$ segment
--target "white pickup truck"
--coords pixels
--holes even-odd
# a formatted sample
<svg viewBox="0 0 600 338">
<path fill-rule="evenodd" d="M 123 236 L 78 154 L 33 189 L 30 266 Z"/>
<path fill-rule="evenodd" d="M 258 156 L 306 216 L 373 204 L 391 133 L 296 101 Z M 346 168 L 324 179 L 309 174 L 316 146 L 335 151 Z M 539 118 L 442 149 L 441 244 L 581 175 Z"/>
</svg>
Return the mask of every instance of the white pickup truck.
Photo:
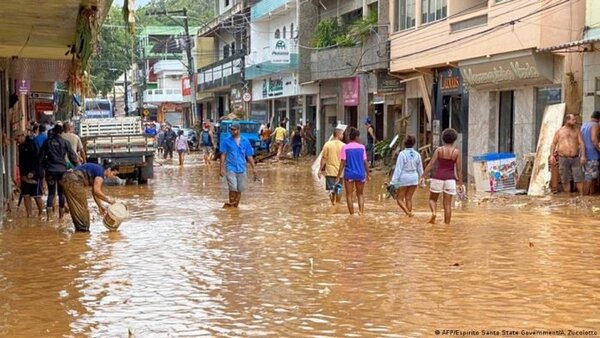
<svg viewBox="0 0 600 338">
<path fill-rule="evenodd" d="M 108 159 L 119 165 L 119 177 L 124 178 L 130 178 L 136 180 L 141 184 L 146 184 L 147 180 L 153 178 L 153 163 L 155 148 L 155 137 L 146 137 L 140 117 L 117 117 L 115 118 L 87 119 L 80 119 L 76 125 L 87 155 L 87 161 L 102 164 L 104 160 Z"/>
</svg>

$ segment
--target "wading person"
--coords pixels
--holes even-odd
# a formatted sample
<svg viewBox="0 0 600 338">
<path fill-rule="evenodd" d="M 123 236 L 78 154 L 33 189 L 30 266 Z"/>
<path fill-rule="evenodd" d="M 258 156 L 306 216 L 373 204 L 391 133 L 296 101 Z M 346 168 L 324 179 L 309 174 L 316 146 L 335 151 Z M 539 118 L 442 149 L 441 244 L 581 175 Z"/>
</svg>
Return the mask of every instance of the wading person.
<svg viewBox="0 0 600 338">
<path fill-rule="evenodd" d="M 377 142 L 377 140 L 374 133 L 374 128 L 369 117 L 365 117 L 365 125 L 367 129 L 367 144 L 366 149 L 368 154 L 368 158 L 370 166 L 373 167 L 374 165 L 374 157 L 375 159 L 374 150 L 374 146 Z"/>
<path fill-rule="evenodd" d="M 213 151 L 214 143 L 214 135 L 210 123 L 206 122 L 203 124 L 203 128 L 201 132 L 201 144 L 205 165 L 209 166 L 211 157 Z"/>
<path fill-rule="evenodd" d="M 175 147 L 178 154 L 179 164 L 181 166 L 183 166 L 185 158 L 185 154 L 189 151 L 189 146 L 187 137 L 184 134 L 183 130 L 179 130 L 178 135 L 175 141 Z"/>
<path fill-rule="evenodd" d="M 592 195 L 595 191 L 595 187 L 598 176 L 598 161 L 600 158 L 599 137 L 598 139 L 599 128 L 598 123 L 600 119 L 600 111 L 593 111 L 590 121 L 583 124 L 580 130 L 585 149 L 585 156 L 587 161 L 584 165 L 584 176 L 583 195 Z"/>
<path fill-rule="evenodd" d="M 24 132 L 19 131 L 16 136 L 16 140 L 18 144 L 19 157 L 18 161 L 19 165 L 21 195 L 24 201 L 27 217 L 31 217 L 32 213 L 32 198 L 34 199 L 38 209 L 38 216 L 42 216 L 43 207 L 40 178 L 41 176 L 41 170 L 38 151 L 33 139 L 26 136 Z"/>
<path fill-rule="evenodd" d="M 112 204 L 116 201 L 102 193 L 102 185 L 105 178 L 110 179 L 114 178 L 118 173 L 118 167 L 107 163 L 104 167 L 94 163 L 87 163 L 79 166 L 65 174 L 63 180 L 64 190 L 72 219 L 76 231 L 87 232 L 90 226 L 90 217 L 86 187 L 91 186 L 92 196 L 98 207 L 101 215 L 106 214 L 106 208 L 102 205 L 102 201 Z"/>
<path fill-rule="evenodd" d="M 253 157 L 254 151 L 249 141 L 240 135 L 240 124 L 233 122 L 230 127 L 230 136 L 226 137 L 220 145 L 221 160 L 220 163 L 220 177 L 226 177 L 229 191 L 229 200 L 224 204 L 223 208 L 238 207 L 242 193 L 245 189 L 246 185 L 246 179 L 247 163 L 249 163 L 255 180 L 257 179 Z"/>
<path fill-rule="evenodd" d="M 365 146 L 359 143 L 359 139 L 360 133 L 358 129 L 350 126 L 348 135 L 349 137 L 349 143 L 343 146 L 340 155 L 340 167 L 338 171 L 335 184 L 338 184 L 342 175 L 344 179 L 344 189 L 346 189 L 346 197 L 349 214 L 354 215 L 353 195 L 355 191 L 359 209 L 359 214 L 364 214 L 364 197 L 363 192 L 365 183 L 369 178 L 367 156 Z"/>
<path fill-rule="evenodd" d="M 45 173 L 46 182 L 48 187 L 48 196 L 46 205 L 47 219 L 50 220 L 55 196 L 58 196 L 59 208 L 59 219 L 62 219 L 64 215 L 65 199 L 61 182 L 63 176 L 67 170 L 67 159 L 75 165 L 79 164 L 78 158 L 68 141 L 62 138 L 63 128 L 61 125 L 54 125 L 52 136 L 43 144 L 40 154 L 41 159 Z"/>
<path fill-rule="evenodd" d="M 285 122 L 281 122 L 279 127 L 277 127 L 274 131 L 274 136 L 275 144 L 277 148 L 277 153 L 276 158 L 278 162 L 283 151 L 285 144 L 285 139 L 287 135 L 287 132 L 285 128 Z"/>
<path fill-rule="evenodd" d="M 319 173 L 317 174 L 320 180 L 323 171 L 325 174 L 325 187 L 329 194 L 330 201 L 334 205 L 341 201 L 342 185 L 339 183 L 336 184 L 337 176 L 340 169 L 341 159 L 341 151 L 345 144 L 341 140 L 343 137 L 343 130 L 339 129 L 335 129 L 334 131 L 332 140 L 326 142 L 323 147 Z"/>
<path fill-rule="evenodd" d="M 583 183 L 584 179 L 583 166 L 587 161 L 584 142 L 580 133 L 576 126 L 577 120 L 574 114 L 566 114 L 566 124 L 557 131 L 552 142 L 550 156 L 550 164 L 558 162 L 561 182 L 564 192 L 571 193 L 570 183 L 573 179 L 579 193 L 583 195 Z"/>
<path fill-rule="evenodd" d="M 264 143 L 268 153 L 269 151 L 270 153 L 271 137 L 272 132 L 270 128 L 270 123 L 267 123 L 266 125 L 260 132 L 262 142 Z"/>
<path fill-rule="evenodd" d="M 71 146 L 71 149 L 76 153 L 78 157 L 79 163 L 86 163 L 86 156 L 81 140 L 78 135 L 73 132 L 74 130 L 72 122 L 68 121 L 63 124 L 64 131 L 63 131 L 62 137 L 68 141 Z M 65 159 L 68 160 L 68 158 Z M 72 162 L 71 165 L 72 167 Z"/>
<path fill-rule="evenodd" d="M 303 141 L 302 132 L 302 127 L 298 126 L 296 130 L 293 134 L 291 138 L 291 144 L 293 152 L 293 158 L 297 160 L 300 156 L 300 154 L 302 146 L 302 139 Z"/>
<path fill-rule="evenodd" d="M 163 143 L 163 148 L 164 154 L 163 159 L 167 159 L 168 156 L 171 160 L 173 157 L 174 143 L 177 136 L 173 130 L 172 129 L 170 125 L 167 125 L 165 131 Z"/>
<path fill-rule="evenodd" d="M 443 194 L 444 224 L 450 224 L 452 213 L 452 199 L 457 193 L 457 180 L 458 182 L 458 189 L 461 193 L 464 189 L 462 175 L 462 160 L 461 155 L 458 149 L 453 146 L 458 136 L 457 132 L 451 128 L 447 128 L 442 133 L 442 138 L 444 145 L 435 150 L 431 160 L 423 172 L 422 181 L 427 177 L 434 166 L 437 167 L 431 178 L 429 204 L 431 212 L 431 216 L 429 223 L 434 224 L 436 219 L 436 205 L 440 194 Z"/>
<path fill-rule="evenodd" d="M 400 208 L 404 211 L 407 216 L 411 217 L 415 216 L 412 212 L 412 199 L 418 185 L 420 177 L 423 173 L 423 168 L 420 154 L 413 148 L 416 142 L 415 136 L 411 135 L 407 135 L 404 141 L 405 149 L 399 153 L 391 182 L 392 185 L 395 190 L 395 198 Z"/>
</svg>

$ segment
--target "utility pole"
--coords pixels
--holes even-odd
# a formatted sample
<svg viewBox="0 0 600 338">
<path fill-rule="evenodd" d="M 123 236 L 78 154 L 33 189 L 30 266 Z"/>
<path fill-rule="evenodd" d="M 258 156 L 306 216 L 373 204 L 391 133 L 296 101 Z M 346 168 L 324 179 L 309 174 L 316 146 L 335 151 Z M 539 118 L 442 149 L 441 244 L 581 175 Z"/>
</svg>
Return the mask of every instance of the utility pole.
<svg viewBox="0 0 600 338">
<path fill-rule="evenodd" d="M 129 116 L 128 96 L 128 85 L 127 74 L 128 70 L 125 70 L 124 75 L 124 107 L 125 115 L 128 116 Z"/>
<path fill-rule="evenodd" d="M 197 105 L 196 90 L 197 90 L 194 79 L 196 71 L 192 54 L 192 46 L 189 31 L 188 18 L 187 13 L 187 9 L 183 8 L 182 10 L 172 11 L 159 11 L 146 14 L 149 15 L 162 15 L 166 16 L 173 21 L 178 25 L 181 26 L 181 23 L 174 19 L 174 17 L 170 16 L 171 14 L 178 15 L 182 15 L 183 21 L 183 26 L 185 34 L 185 40 L 186 54 L 188 61 L 187 69 L 191 85 L 191 108 L 192 115 L 190 119 L 191 124 L 193 125 L 197 112 Z"/>
</svg>

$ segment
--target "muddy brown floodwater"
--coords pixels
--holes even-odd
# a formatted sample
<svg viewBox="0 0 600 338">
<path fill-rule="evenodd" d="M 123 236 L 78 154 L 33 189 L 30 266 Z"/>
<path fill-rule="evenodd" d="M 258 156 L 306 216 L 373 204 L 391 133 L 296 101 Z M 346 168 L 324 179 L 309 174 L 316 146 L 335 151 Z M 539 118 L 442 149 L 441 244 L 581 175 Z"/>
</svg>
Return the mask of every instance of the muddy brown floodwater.
<svg viewBox="0 0 600 338">
<path fill-rule="evenodd" d="M 184 168 L 167 164 L 157 169 L 156 179 L 146 186 L 106 187 L 107 193 L 128 203 L 131 216 L 116 233 L 107 231 L 96 217 L 90 234 L 72 233 L 70 222 L 51 224 L 23 219 L 23 209 L 6 216 L 0 228 L 0 337 L 127 337 L 129 330 L 137 337 L 263 336 L 278 337 L 432 337 L 436 329 L 484 330 L 583 329 L 600 331 L 600 221 L 595 211 L 562 202 L 532 204 L 522 203 L 470 202 L 456 208 L 452 226 L 427 224 L 426 190 L 418 189 L 415 219 L 404 218 L 392 200 L 380 200 L 382 177 L 367 184 L 366 216 L 348 216 L 345 205 L 330 207 L 322 187 L 312 180 L 307 162 L 295 167 L 289 164 L 261 165 L 258 171 L 262 181 L 250 183 L 239 210 L 221 210 L 227 191 L 225 182 L 218 179 L 216 167 L 210 172 L 192 155 Z M 598 199 L 589 202 L 600 207 Z"/>
</svg>

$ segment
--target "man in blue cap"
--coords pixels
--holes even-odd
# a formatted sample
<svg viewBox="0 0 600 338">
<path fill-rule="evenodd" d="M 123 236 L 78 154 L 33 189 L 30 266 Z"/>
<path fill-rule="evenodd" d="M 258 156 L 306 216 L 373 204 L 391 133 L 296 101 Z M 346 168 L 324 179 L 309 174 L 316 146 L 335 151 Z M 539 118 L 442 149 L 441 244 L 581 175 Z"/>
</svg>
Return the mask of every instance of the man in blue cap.
<svg viewBox="0 0 600 338">
<path fill-rule="evenodd" d="M 377 142 L 377 140 L 374 133 L 375 132 L 370 117 L 366 116 L 364 120 L 365 125 L 367 129 L 367 144 L 366 148 L 370 165 L 372 168 L 374 165 L 374 146 Z"/>
<path fill-rule="evenodd" d="M 249 141 L 240 135 L 240 127 L 239 123 L 235 122 L 230 125 L 230 136 L 224 139 L 220 144 L 219 149 L 221 153 L 220 172 L 220 177 L 226 177 L 229 190 L 229 201 L 224 204 L 223 208 L 238 207 L 242 193 L 245 189 L 246 185 L 246 171 L 247 163 L 249 163 L 255 180 L 257 179 L 255 166 L 253 158 L 254 151 Z"/>
</svg>

